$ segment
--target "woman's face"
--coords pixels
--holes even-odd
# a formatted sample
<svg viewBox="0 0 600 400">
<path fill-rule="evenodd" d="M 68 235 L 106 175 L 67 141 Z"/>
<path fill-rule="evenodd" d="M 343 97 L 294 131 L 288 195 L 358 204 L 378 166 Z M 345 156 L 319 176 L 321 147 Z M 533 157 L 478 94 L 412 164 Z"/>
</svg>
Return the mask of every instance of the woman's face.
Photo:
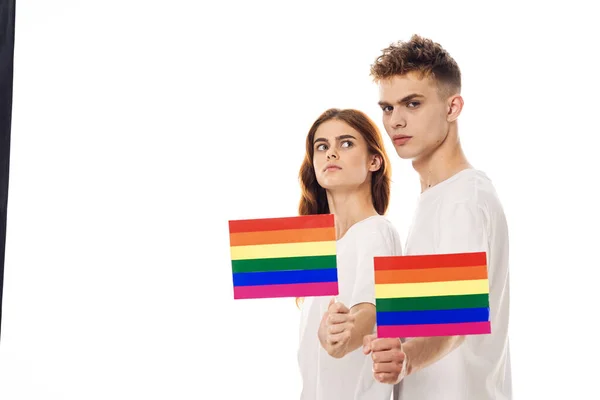
<svg viewBox="0 0 600 400">
<path fill-rule="evenodd" d="M 336 189 L 347 189 L 360 186 L 370 179 L 370 173 L 379 169 L 381 164 L 379 157 L 369 154 L 367 143 L 360 133 L 344 122 L 336 119 L 323 122 L 317 130 L 313 142 L 314 151 L 313 164 L 315 170 L 317 181 L 321 187 L 329 190 Z"/>
</svg>

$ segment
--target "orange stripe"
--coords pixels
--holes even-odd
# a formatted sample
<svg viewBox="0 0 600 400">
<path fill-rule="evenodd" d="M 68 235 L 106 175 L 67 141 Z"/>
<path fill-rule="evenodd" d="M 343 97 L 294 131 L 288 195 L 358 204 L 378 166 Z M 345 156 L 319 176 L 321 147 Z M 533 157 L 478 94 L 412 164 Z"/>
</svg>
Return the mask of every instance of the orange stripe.
<svg viewBox="0 0 600 400">
<path fill-rule="evenodd" d="M 260 232 L 252 232 L 230 233 L 230 246 L 260 245 L 269 244 L 298 243 L 305 242 L 336 241 L 335 228 L 330 228 L 299 229 L 289 230 L 266 231 Z"/>
<path fill-rule="evenodd" d="M 483 266 L 469 267 L 442 268 L 428 269 L 404 270 L 383 270 L 375 271 L 375 284 L 404 283 L 437 282 L 449 281 L 470 280 L 487 279 L 487 268 L 484 264 Z"/>
</svg>

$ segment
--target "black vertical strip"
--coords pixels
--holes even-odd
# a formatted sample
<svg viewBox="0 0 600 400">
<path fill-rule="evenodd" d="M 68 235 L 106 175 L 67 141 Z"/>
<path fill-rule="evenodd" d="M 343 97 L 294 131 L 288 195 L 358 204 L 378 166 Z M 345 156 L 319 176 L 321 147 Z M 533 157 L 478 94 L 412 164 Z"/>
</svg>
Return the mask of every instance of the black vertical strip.
<svg viewBox="0 0 600 400">
<path fill-rule="evenodd" d="M 0 333 L 1 333 L 3 286 L 6 236 L 7 228 L 7 212 L 9 177 L 10 149 L 13 84 L 14 37 L 15 27 L 15 0 L 0 0 Z"/>
</svg>

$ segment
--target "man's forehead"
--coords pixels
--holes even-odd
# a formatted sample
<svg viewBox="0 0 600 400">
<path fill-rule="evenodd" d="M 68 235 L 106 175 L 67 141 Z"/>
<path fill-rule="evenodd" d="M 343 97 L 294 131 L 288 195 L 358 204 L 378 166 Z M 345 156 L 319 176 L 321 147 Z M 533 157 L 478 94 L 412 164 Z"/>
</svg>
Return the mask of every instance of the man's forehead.
<svg viewBox="0 0 600 400">
<path fill-rule="evenodd" d="M 421 77 L 413 72 L 409 74 L 402 75 L 398 75 L 379 81 L 379 88 L 380 96 L 383 101 L 383 97 L 396 97 L 401 98 L 408 95 L 416 93 L 426 95 L 436 90 L 436 85 L 432 78 L 428 77 L 429 76 Z"/>
</svg>

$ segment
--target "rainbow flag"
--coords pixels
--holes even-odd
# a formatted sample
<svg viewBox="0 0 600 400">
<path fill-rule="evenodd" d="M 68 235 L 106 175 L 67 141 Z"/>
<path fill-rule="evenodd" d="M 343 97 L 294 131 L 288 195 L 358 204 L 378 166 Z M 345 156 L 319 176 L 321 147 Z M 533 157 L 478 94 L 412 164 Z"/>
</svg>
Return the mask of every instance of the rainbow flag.
<svg viewBox="0 0 600 400">
<path fill-rule="evenodd" d="M 484 334 L 492 333 L 489 317 L 489 291 L 486 256 L 485 252 L 469 253 L 407 256 L 374 257 L 377 333 L 378 337 L 398 337 L 402 338 Z"/>
<path fill-rule="evenodd" d="M 230 245 L 233 277 L 234 299 L 298 297 L 338 295 L 338 286 L 334 216 L 330 214 L 280 218 L 242 220 L 229 221 Z"/>
</svg>

